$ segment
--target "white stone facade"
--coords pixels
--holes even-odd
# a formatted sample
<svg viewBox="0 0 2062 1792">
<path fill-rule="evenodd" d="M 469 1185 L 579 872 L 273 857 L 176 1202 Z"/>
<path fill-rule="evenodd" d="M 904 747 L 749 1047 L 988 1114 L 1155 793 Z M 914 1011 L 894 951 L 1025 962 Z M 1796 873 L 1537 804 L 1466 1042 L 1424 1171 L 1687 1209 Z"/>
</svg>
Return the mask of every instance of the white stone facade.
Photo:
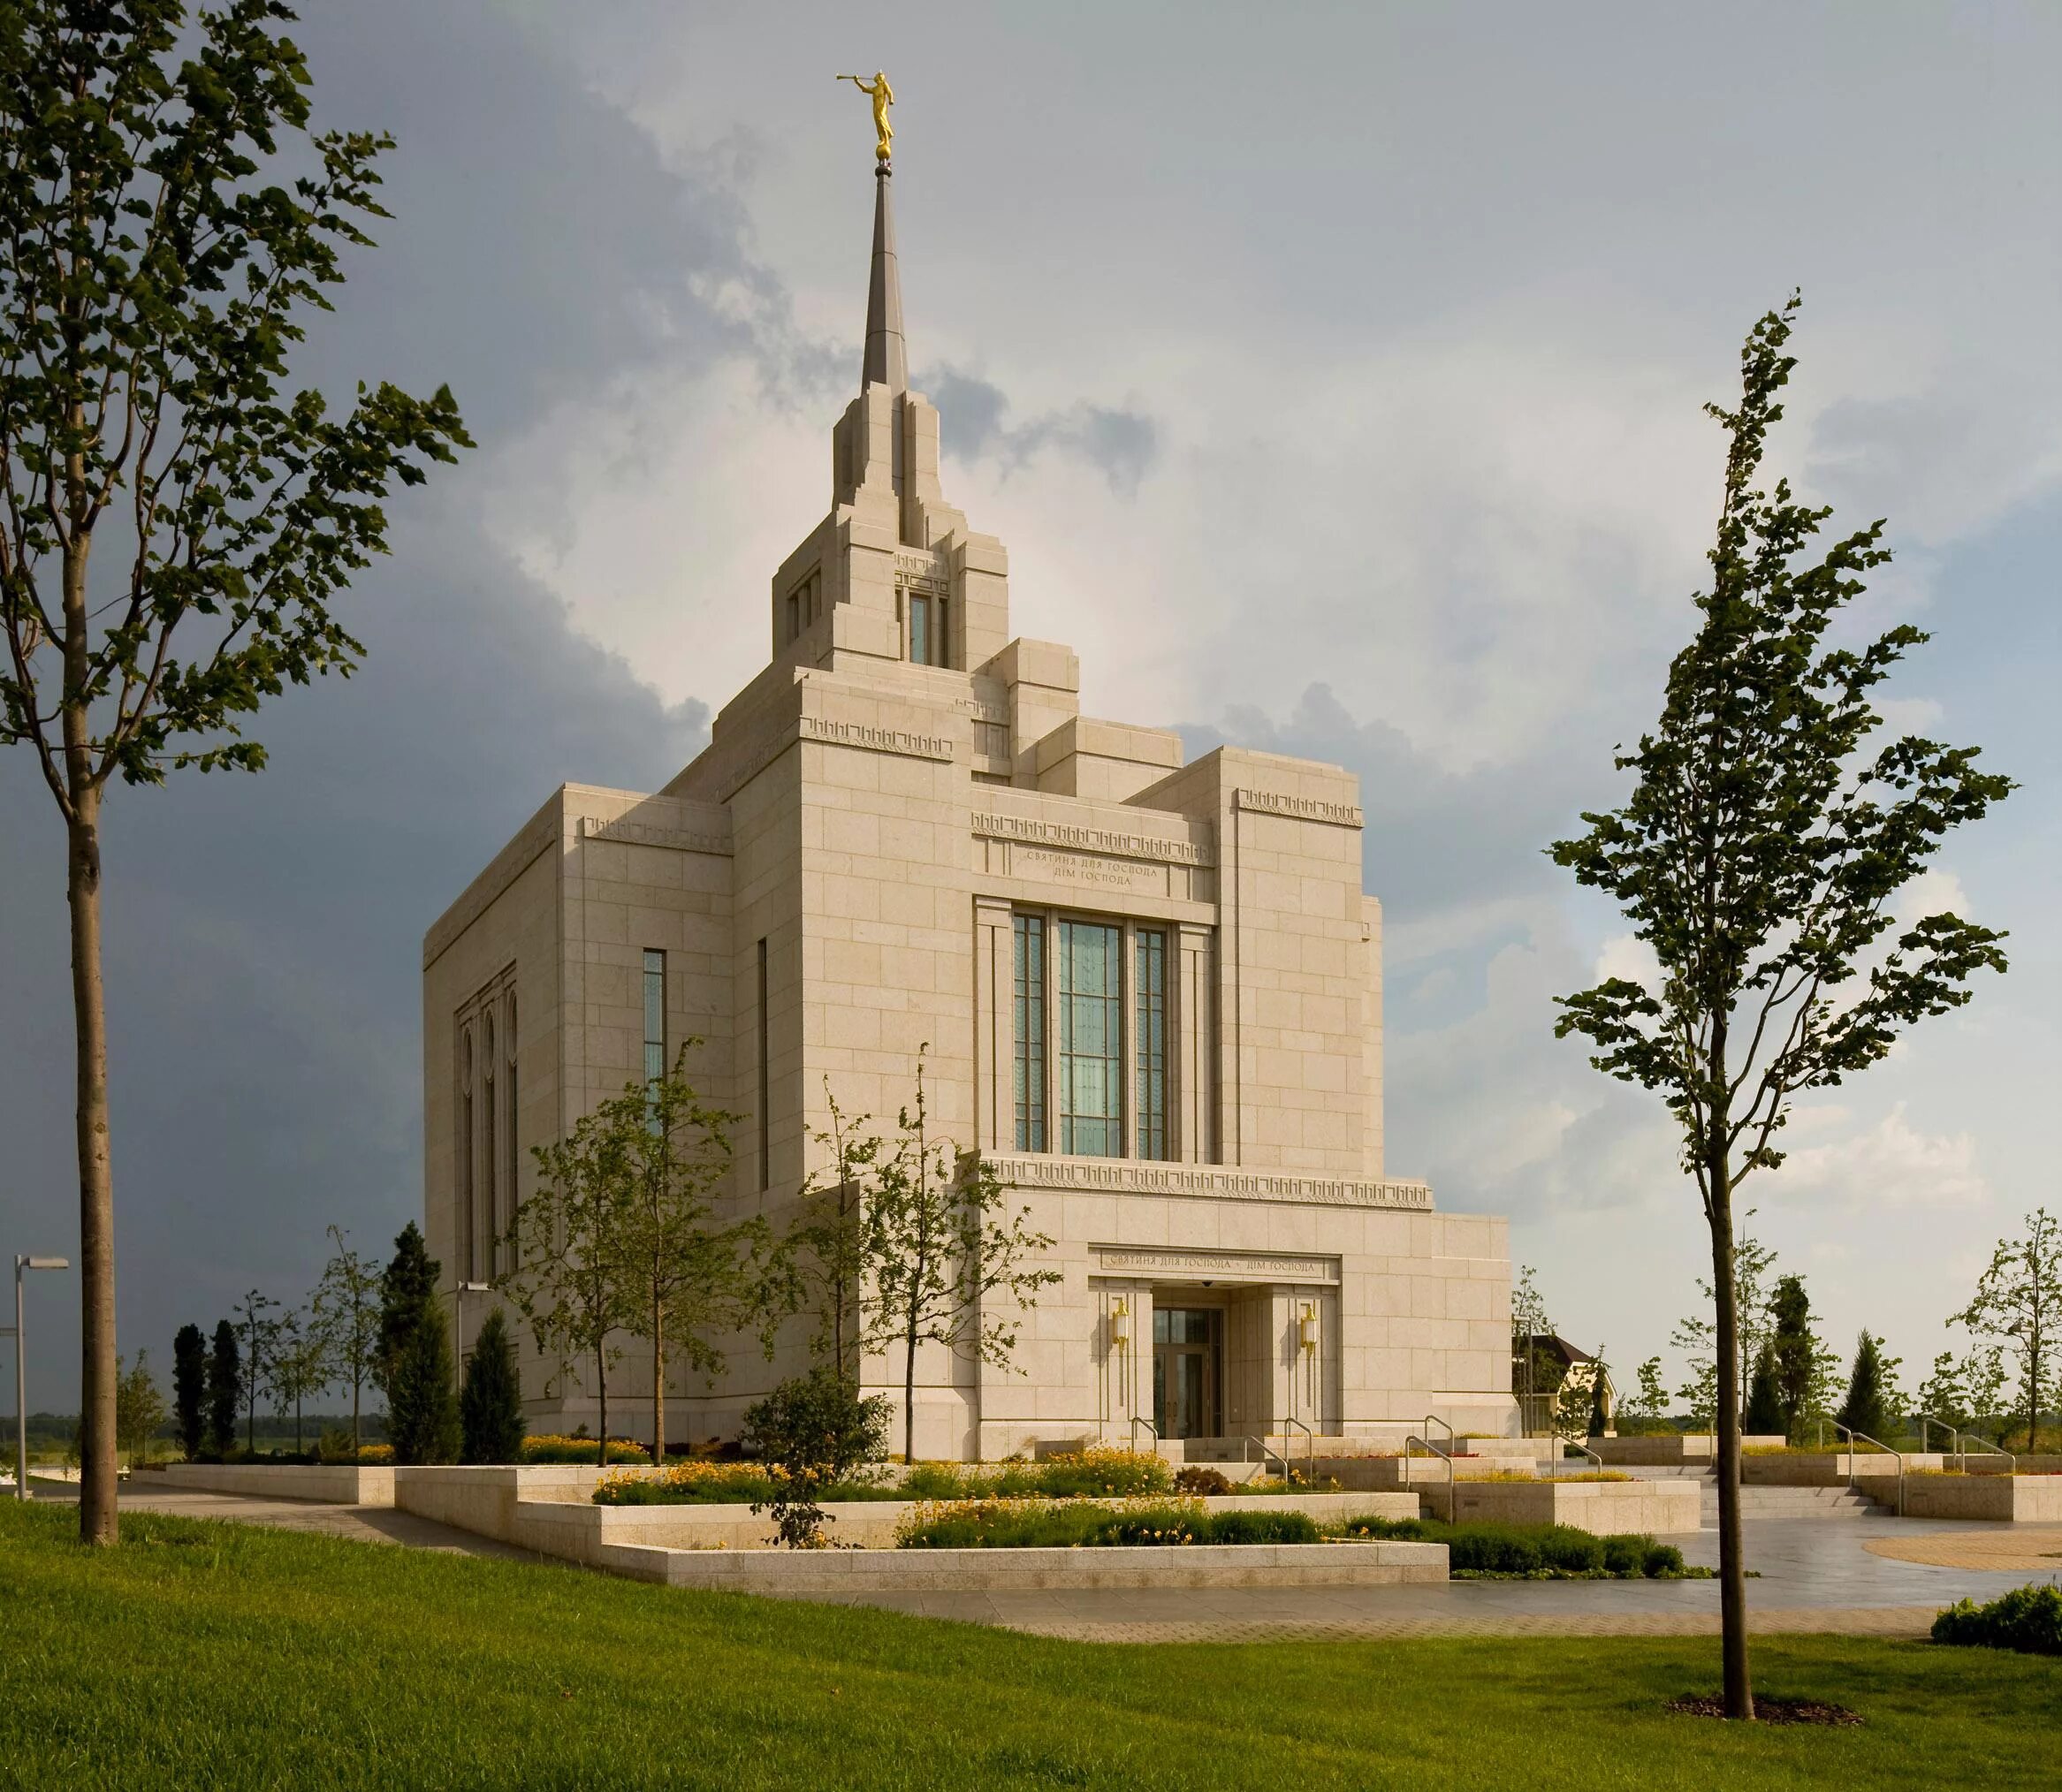
<svg viewBox="0 0 2062 1792">
<path fill-rule="evenodd" d="M 1357 780 L 1338 767 L 1225 748 L 1187 764 L 1173 732 L 1082 717 L 1072 650 L 1010 635 L 1007 554 L 942 500 L 937 411 L 901 383 L 899 284 L 883 174 L 875 229 L 868 382 L 833 429 L 831 510 L 772 581 L 770 664 L 716 718 L 710 747 L 657 794 L 562 786 L 428 933 L 424 951 L 425 1229 L 448 1284 L 492 1277 L 495 1238 L 534 1175 L 529 1154 L 692 1037 L 698 1088 L 743 1118 L 730 1210 L 791 1219 L 833 1094 L 843 1111 L 889 1117 L 912 1097 L 920 1049 L 937 1128 L 993 1161 L 1062 1275 L 1024 1318 L 1011 1371 L 919 1355 L 918 1454 L 997 1458 L 1050 1439 L 1162 1431 L 1212 1435 L 1404 1432 L 1434 1414 L 1461 1431 L 1510 1431 L 1506 1222 L 1438 1211 L 1423 1184 L 1384 1180 L 1380 904 L 1364 894 Z M 668 1398 L 695 1437 L 734 1433 L 742 1408 L 804 1362 L 803 1322 L 772 1363 L 742 1350 L 713 1389 L 681 1374 Z M 632 1348 L 611 1381 L 611 1430 L 649 1431 L 649 1384 Z M 542 1367 L 525 1359 L 533 1430 L 594 1423 L 587 1392 L 541 1395 Z M 869 1362 L 867 1380 L 900 1393 L 901 1363 Z M 475 1295 L 461 1317 L 468 1337 L 486 1304 Z"/>
</svg>

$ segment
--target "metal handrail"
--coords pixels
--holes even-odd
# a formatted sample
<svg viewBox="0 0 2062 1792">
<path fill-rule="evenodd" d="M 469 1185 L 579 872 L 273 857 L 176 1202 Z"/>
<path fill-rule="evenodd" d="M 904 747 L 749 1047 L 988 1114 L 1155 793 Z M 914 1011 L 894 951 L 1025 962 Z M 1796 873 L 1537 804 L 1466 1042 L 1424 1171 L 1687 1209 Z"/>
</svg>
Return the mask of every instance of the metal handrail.
<svg viewBox="0 0 2062 1792">
<path fill-rule="evenodd" d="M 1132 1452 L 1137 1454 L 1137 1435 L 1138 1427 L 1143 1425 L 1151 1435 L 1153 1441 L 1153 1454 L 1158 1454 L 1160 1438 L 1156 1426 L 1153 1421 L 1135 1414 L 1130 1417 L 1130 1442 Z"/>
<path fill-rule="evenodd" d="M 1600 1454 L 1585 1444 L 1570 1439 L 1563 1439 L 1564 1444 L 1579 1451 L 1584 1455 L 1588 1457 L 1595 1466 L 1596 1471 L 1601 1475 L 1605 1468 Z"/>
<path fill-rule="evenodd" d="M 1402 1477 L 1403 1484 L 1407 1488 L 1410 1484 L 1410 1469 L 1411 1446 L 1417 1445 L 1425 1448 L 1428 1454 L 1444 1462 L 1447 1470 L 1447 1484 L 1449 1494 L 1447 1521 L 1453 1522 L 1457 1506 L 1456 1479 L 1457 1473 L 1453 1453 L 1442 1447 L 1427 1438 L 1411 1433 L 1405 1439 Z"/>
<path fill-rule="evenodd" d="M 1274 1449 L 1264 1438 L 1245 1433 L 1242 1442 L 1242 1462 L 1250 1462 L 1252 1458 L 1244 1451 L 1243 1445 L 1257 1445 L 1261 1453 L 1261 1466 L 1265 1468 L 1267 1458 L 1272 1454 L 1280 1464 L 1284 1491 L 1290 1487 L 1291 1473 L 1290 1464 L 1285 1452 Z"/>
<path fill-rule="evenodd" d="M 1316 1433 L 1310 1425 L 1297 1418 L 1290 1417 L 1284 1420 L 1283 1438 L 1284 1455 L 1289 1443 L 1289 1427 L 1292 1426 L 1305 1431 L 1306 1438 L 1306 1469 L 1308 1479 L 1314 1484 L 1315 1439 Z"/>
<path fill-rule="evenodd" d="M 1845 1435 L 1848 1440 L 1848 1489 L 1854 1492 L 1856 1446 L 1859 1442 L 1868 1442 L 1878 1450 L 1893 1455 L 1898 1464 L 1897 1513 L 1903 1517 L 1906 1508 L 1906 1478 L 1908 1467 L 1905 1453 L 1893 1450 L 1874 1437 L 1854 1431 L 1838 1421 L 1821 1418 L 1819 1422 L 1818 1438 L 1822 1445 L 1825 1426 L 1830 1423 L 1837 1435 Z"/>
<path fill-rule="evenodd" d="M 1423 1420 L 1424 1431 L 1421 1437 L 1429 1442 L 1432 1426 L 1436 1425 L 1445 1432 L 1449 1449 L 1457 1449 L 1458 1439 L 1450 1424 L 1437 1414 L 1427 1414 Z"/>
<path fill-rule="evenodd" d="M 1926 1451 L 1930 1427 L 1936 1425 L 1947 1433 L 1962 1473 L 1967 1473 L 1968 1446 L 1974 1444 L 1979 1452 L 1997 1454 L 2006 1461 L 2008 1474 L 2016 1472 L 2017 1454 L 1977 1435 L 1964 1432 L 1946 1420 L 1923 1414 L 1914 1416 L 1919 1421 L 1921 1454 Z"/>
</svg>

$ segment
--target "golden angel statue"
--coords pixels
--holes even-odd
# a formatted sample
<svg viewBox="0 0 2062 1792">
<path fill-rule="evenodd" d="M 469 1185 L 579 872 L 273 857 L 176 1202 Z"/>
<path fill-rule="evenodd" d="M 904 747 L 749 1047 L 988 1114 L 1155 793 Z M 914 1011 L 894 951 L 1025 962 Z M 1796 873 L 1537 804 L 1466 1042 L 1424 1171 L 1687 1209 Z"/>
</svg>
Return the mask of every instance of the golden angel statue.
<svg viewBox="0 0 2062 1792">
<path fill-rule="evenodd" d="M 852 81 L 871 97 L 874 121 L 877 133 L 877 159 L 885 163 L 890 159 L 893 132 L 888 110 L 894 102 L 894 95 L 884 72 L 877 71 L 871 83 L 860 75 L 839 74 L 837 80 Z"/>
</svg>

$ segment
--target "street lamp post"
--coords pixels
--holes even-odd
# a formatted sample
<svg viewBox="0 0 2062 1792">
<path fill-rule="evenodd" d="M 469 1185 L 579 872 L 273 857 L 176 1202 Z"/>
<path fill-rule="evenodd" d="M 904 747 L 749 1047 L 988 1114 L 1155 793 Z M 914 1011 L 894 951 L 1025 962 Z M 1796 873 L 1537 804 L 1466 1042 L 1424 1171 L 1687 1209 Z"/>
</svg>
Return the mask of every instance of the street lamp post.
<svg viewBox="0 0 2062 1792">
<path fill-rule="evenodd" d="M 17 1254 L 15 1257 L 15 1325 L 11 1332 L 16 1346 L 16 1395 L 17 1413 L 16 1499 L 25 1501 L 29 1498 L 27 1470 L 26 1349 L 23 1287 L 24 1272 L 30 1270 L 63 1270 L 70 1267 L 67 1258 Z"/>
<path fill-rule="evenodd" d="M 468 1294 L 486 1294 L 491 1292 L 491 1285 L 484 1282 L 460 1280 L 454 1284 L 454 1388 L 462 1389 L 462 1375 L 465 1353 L 463 1342 L 462 1306 L 463 1297 Z"/>
</svg>

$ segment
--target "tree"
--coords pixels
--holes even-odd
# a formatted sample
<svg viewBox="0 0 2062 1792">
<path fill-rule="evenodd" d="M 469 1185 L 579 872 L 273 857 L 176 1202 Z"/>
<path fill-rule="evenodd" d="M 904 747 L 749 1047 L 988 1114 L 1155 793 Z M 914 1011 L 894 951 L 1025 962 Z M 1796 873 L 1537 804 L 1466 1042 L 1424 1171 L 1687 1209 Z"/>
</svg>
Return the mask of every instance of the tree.
<svg viewBox="0 0 2062 1792">
<path fill-rule="evenodd" d="M 1609 1371 L 1601 1345 L 1593 1366 L 1586 1435 L 1593 1438 L 1603 1437 L 1612 1429 L 1612 1421 L 1609 1396 L 1611 1384 Z"/>
<path fill-rule="evenodd" d="M 465 1463 L 491 1464 L 520 1462 L 526 1432 L 519 1368 L 514 1347 L 500 1308 L 491 1310 L 477 1332 L 467 1365 L 459 1405 L 461 1440 L 460 1460 Z"/>
<path fill-rule="evenodd" d="M 536 1188 L 516 1208 L 510 1227 L 513 1264 L 497 1276 L 494 1286 L 515 1305 L 530 1326 L 539 1350 L 555 1364 L 545 1391 L 555 1394 L 568 1378 L 591 1361 L 598 1409 L 597 1464 L 607 1464 L 607 1371 L 621 1357 L 616 1334 L 641 1320 L 639 1293 L 626 1275 L 624 1183 L 619 1138 L 597 1113 L 583 1117 L 567 1136 L 532 1150 L 539 1169 Z"/>
<path fill-rule="evenodd" d="M 1887 554 L 1879 522 L 1837 542 L 1813 565 L 1805 557 L 1830 511 L 1795 504 L 1786 480 L 1764 494 L 1755 480 L 1794 361 L 1784 353 L 1798 300 L 1756 324 L 1744 347 L 1739 408 L 1707 407 L 1729 436 L 1722 509 L 1694 638 L 1671 662 L 1660 722 L 1615 764 L 1634 782 L 1621 808 L 1583 815 L 1587 831 L 1548 849 L 1580 883 L 1612 895 L 1655 956 L 1658 974 L 1646 981 L 1619 976 L 1562 999 L 1557 1033 L 1585 1036 L 1600 1071 L 1658 1092 L 1681 1131 L 1683 1165 L 1700 1194 L 1713 1260 L 1724 1705 L 1729 1717 L 1752 1718 L 1739 1485 L 1740 1305 L 1734 1266 L 1734 1196 L 1746 1177 L 1782 1163 L 1777 1142 L 1799 1093 L 1836 1085 L 1886 1056 L 1900 1030 L 1965 1004 L 1974 972 L 2005 968 L 1998 934 L 1944 912 L 1924 917 L 1892 938 L 1891 898 L 1925 869 L 1949 829 L 1980 817 L 2011 791 L 2010 779 L 1978 771 L 1976 752 L 1906 734 L 1870 749 L 1882 721 L 1872 694 L 1924 634 L 1901 625 L 1860 649 L 1827 645 L 1828 633 Z"/>
<path fill-rule="evenodd" d="M 266 1374 L 267 1388 L 281 1415 L 289 1405 L 293 1410 L 295 1424 L 295 1454 L 305 1454 L 301 1409 L 306 1399 L 327 1387 L 334 1378 L 330 1339 L 318 1313 L 312 1310 L 308 1314 L 289 1310 L 277 1319 Z"/>
<path fill-rule="evenodd" d="M 1788 1426 L 1781 1399 L 1777 1354 L 1773 1340 L 1764 1340 L 1754 1360 L 1742 1427 L 1747 1435 L 1788 1435 Z"/>
<path fill-rule="evenodd" d="M 1670 1333 L 1670 1345 L 1685 1355 L 1689 1371 L 1688 1378 L 1677 1389 L 1677 1398 L 1685 1405 L 1693 1430 L 1701 1432 L 1716 1430 L 1718 1399 L 1717 1363 L 1715 1322 L 1693 1314 L 1679 1323 Z"/>
<path fill-rule="evenodd" d="M 1802 1277 L 1793 1274 L 1780 1277 L 1775 1286 L 1769 1306 L 1777 1401 L 1783 1422 L 1779 1428 L 1786 1436 L 1793 1436 L 1812 1400 L 1816 1360 L 1821 1349 L 1813 1325 L 1813 1315 Z"/>
<path fill-rule="evenodd" d="M 324 1267 L 314 1302 L 315 1325 L 323 1335 L 335 1379 L 348 1381 L 352 1391 L 352 1450 L 354 1462 L 361 1449 L 361 1404 L 363 1385 L 376 1377 L 379 1358 L 382 1273 L 380 1265 L 347 1248 L 345 1233 L 332 1224 L 327 1231 L 336 1249 Z"/>
<path fill-rule="evenodd" d="M 639 1319 L 635 1328 L 651 1346 L 653 1394 L 653 1462 L 664 1463 L 668 1347 L 677 1349 L 691 1369 L 711 1378 L 727 1360 L 718 1337 L 757 1324 L 767 1358 L 772 1355 L 772 1320 L 765 1263 L 772 1244 L 766 1223 L 756 1214 L 726 1226 L 715 1224 L 715 1200 L 730 1172 L 734 1157 L 728 1132 L 735 1116 L 703 1104 L 685 1075 L 688 1055 L 699 1041 L 684 1042 L 671 1072 L 648 1082 L 634 1082 L 619 1096 L 601 1104 L 587 1121 L 600 1157 L 620 1179 L 613 1241 L 627 1287 L 634 1289 Z"/>
<path fill-rule="evenodd" d="M 216 1327 L 208 1370 L 208 1440 L 212 1454 L 225 1461 L 234 1448 L 234 1428 L 241 1398 L 243 1374 L 233 1326 L 224 1318 Z"/>
<path fill-rule="evenodd" d="M 2035 1447 L 2039 1417 L 2055 1371 L 2058 1330 L 2062 1325 L 2062 1226 L 2042 1207 L 2028 1217 L 2022 1235 L 1999 1241 L 1969 1305 L 1952 1318 L 1979 1337 L 1989 1339 L 2017 1358 L 2020 1406 L 2025 1417 L 2028 1450 Z"/>
<path fill-rule="evenodd" d="M 396 1237 L 393 1255 L 382 1274 L 376 1368 L 388 1406 L 388 1434 L 398 1464 L 447 1463 L 456 1458 L 459 1441 L 453 1361 L 438 1287 L 440 1263 L 428 1257 L 420 1228 L 411 1220 Z"/>
<path fill-rule="evenodd" d="M 163 1394 L 148 1368 L 148 1350 L 139 1349 L 133 1366 L 118 1375 L 118 1433 L 120 1447 L 126 1451 L 133 1468 L 148 1462 L 150 1444 L 167 1415 Z"/>
<path fill-rule="evenodd" d="M 817 1496 L 882 1454 L 889 1419 L 888 1401 L 881 1395 L 860 1398 L 852 1381 L 834 1365 L 818 1364 L 806 1375 L 787 1380 L 745 1411 L 742 1440 L 768 1463 L 772 1492 L 769 1500 L 753 1504 L 754 1513 L 770 1507 L 781 1544 L 795 1548 L 823 1546 L 822 1526 L 826 1520 Z"/>
<path fill-rule="evenodd" d="M 333 418 L 316 391 L 287 391 L 290 354 L 342 274 L 342 249 L 369 244 L 383 136 L 311 131 L 308 72 L 300 49 L 272 27 L 293 16 L 281 0 L 234 0 L 189 18 L 184 0 L 82 6 L 74 0 L 15 0 L 0 58 L 0 743 L 27 747 L 65 826 L 76 1067 L 83 1311 L 83 1540 L 116 1542 L 113 1211 L 102 944 L 103 808 L 110 781 L 156 786 L 175 768 L 261 770 L 265 754 L 242 730 L 265 698 L 331 669 L 348 672 L 361 649 L 331 612 L 331 602 L 387 543 L 382 497 L 468 444 L 448 389 L 424 402 L 384 383 Z"/>
<path fill-rule="evenodd" d="M 1965 1394 L 1969 1428 L 1984 1432 L 1997 1431 L 2000 1441 L 2005 1411 L 2005 1393 L 2008 1377 L 2001 1348 L 1994 1345 L 1974 1347 L 1961 1358 L 1958 1365 L 1959 1378 Z"/>
<path fill-rule="evenodd" d="M 1667 1418 L 1669 1402 L 1661 1371 L 1661 1357 L 1657 1355 L 1644 1361 L 1640 1366 L 1637 1378 L 1637 1409 L 1642 1418 L 1655 1422 Z"/>
<path fill-rule="evenodd" d="M 920 1049 L 914 1106 L 900 1110 L 894 1148 L 876 1152 L 864 1196 L 868 1279 L 873 1291 L 862 1341 L 867 1349 L 902 1348 L 903 1373 L 903 1461 L 914 1462 L 914 1414 L 917 1354 L 924 1343 L 998 1367 L 1008 1367 L 1016 1349 L 1018 1317 L 1043 1288 L 1061 1279 L 1057 1270 L 1027 1267 L 1025 1260 L 1051 1249 L 1051 1238 L 1028 1230 L 1029 1207 L 1010 1211 L 993 1167 L 971 1153 L 961 1160 L 950 1142 L 930 1139 L 923 1069 L 924 1045 Z"/>
<path fill-rule="evenodd" d="M 1890 1427 L 1896 1404 L 1894 1373 L 1898 1359 L 1886 1359 L 1882 1350 L 1881 1340 L 1865 1328 L 1860 1332 L 1845 1398 L 1837 1421 L 1852 1434 L 1861 1434 L 1880 1442 Z"/>
<path fill-rule="evenodd" d="M 278 1303 L 254 1288 L 232 1310 L 240 1317 L 240 1333 L 244 1371 L 242 1378 L 247 1412 L 247 1453 L 255 1454 L 255 1407 L 261 1390 L 270 1386 L 270 1361 L 279 1323 L 264 1316 Z"/>
<path fill-rule="evenodd" d="M 1559 1430 L 1556 1397 L 1565 1375 L 1565 1365 L 1543 1342 L 1554 1335 L 1554 1326 L 1535 1281 L 1535 1272 L 1531 1265 L 1522 1265 L 1512 1292 L 1510 1314 L 1511 1330 L 1512 1391 L 1520 1402 L 1522 1424 L 1528 1432 L 1542 1426 L 1542 1418 L 1553 1417 L 1553 1429 Z"/>
<path fill-rule="evenodd" d="M 818 1317 L 811 1348 L 853 1387 L 859 1382 L 860 1309 L 867 1295 L 868 1257 L 864 1188 L 884 1145 L 879 1135 L 869 1131 L 871 1115 L 847 1116 L 837 1103 L 826 1077 L 826 1101 L 833 1120 L 830 1132 L 816 1132 L 817 1142 L 830 1150 L 827 1171 L 812 1173 L 801 1191 L 799 1218 L 768 1268 L 790 1277 L 790 1287 L 775 1294 L 772 1304 L 780 1310 L 813 1310 Z"/>
<path fill-rule="evenodd" d="M 174 1339 L 174 1400 L 181 1451 L 189 1462 L 199 1456 L 206 1440 L 205 1409 L 207 1382 L 206 1341 L 199 1327 L 189 1323 L 179 1329 Z"/>
</svg>

